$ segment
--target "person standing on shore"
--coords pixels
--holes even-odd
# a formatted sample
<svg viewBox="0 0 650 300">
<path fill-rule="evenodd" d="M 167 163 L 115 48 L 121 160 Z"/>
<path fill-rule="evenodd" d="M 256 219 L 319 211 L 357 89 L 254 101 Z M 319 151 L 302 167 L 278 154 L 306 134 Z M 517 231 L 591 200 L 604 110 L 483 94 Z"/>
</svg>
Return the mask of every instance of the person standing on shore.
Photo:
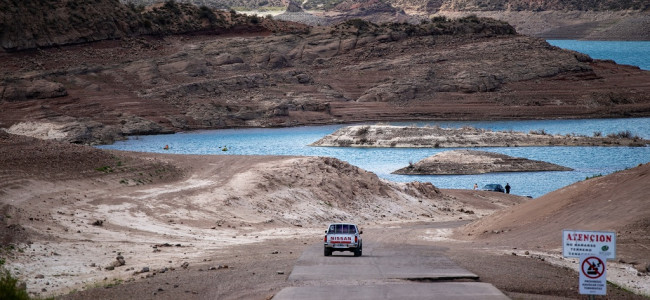
<svg viewBox="0 0 650 300">
<path fill-rule="evenodd" d="M 505 189 L 507 194 L 511 193 L 510 192 L 511 187 L 510 187 L 509 183 L 506 183 Z"/>
<path fill-rule="evenodd" d="M 478 188 L 478 186 L 476 182 L 474 185 L 474 190 L 477 190 Z"/>
</svg>

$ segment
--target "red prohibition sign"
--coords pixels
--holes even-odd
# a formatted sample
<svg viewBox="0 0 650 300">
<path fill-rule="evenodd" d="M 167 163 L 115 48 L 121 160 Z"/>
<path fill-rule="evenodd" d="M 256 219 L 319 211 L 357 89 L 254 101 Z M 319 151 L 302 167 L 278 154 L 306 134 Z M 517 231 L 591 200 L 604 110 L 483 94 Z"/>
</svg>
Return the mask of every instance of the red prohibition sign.
<svg viewBox="0 0 650 300">
<path fill-rule="evenodd" d="M 592 256 L 585 259 L 582 264 L 582 271 L 585 276 L 592 279 L 596 279 L 602 276 L 605 270 L 605 265 L 601 259 L 597 257 Z"/>
</svg>

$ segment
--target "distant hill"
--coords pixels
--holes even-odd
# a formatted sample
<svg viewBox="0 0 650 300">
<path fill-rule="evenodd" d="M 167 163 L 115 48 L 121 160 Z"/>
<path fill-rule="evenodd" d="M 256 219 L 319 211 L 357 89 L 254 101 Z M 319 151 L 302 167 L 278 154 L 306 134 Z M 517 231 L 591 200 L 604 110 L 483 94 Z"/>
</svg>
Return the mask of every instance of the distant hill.
<svg viewBox="0 0 650 300">
<path fill-rule="evenodd" d="M 451 18 L 461 18 L 470 15 L 492 18 L 511 23 L 519 33 L 533 36 L 552 39 L 623 40 L 650 40 L 650 3 L 646 0 L 573 0 L 569 1 L 559 0 L 308 0 L 303 2 L 296 2 L 305 12 L 281 15 L 277 19 L 288 20 L 314 25 L 334 24 L 348 19 L 359 18 L 377 23 L 392 22 L 401 22 L 418 23 L 425 19 L 440 16 Z M 286 9 L 290 0 L 184 0 L 183 2 L 220 9 L 229 8 L 239 11 L 253 11 L 261 15 Z M 120 0 L 136 6 L 163 3 L 167 0 Z"/>
<path fill-rule="evenodd" d="M 564 11 L 568 10 L 587 11 L 607 11 L 634 10 L 645 11 L 650 10 L 650 3 L 645 0 L 573 0 L 569 1 L 561 0 L 386 0 L 385 2 L 396 7 L 419 7 L 430 12 L 434 10 L 459 11 L 535 11 L 558 10 Z M 203 5 L 213 8 L 237 8 L 256 9 L 268 7 L 286 7 L 289 1 L 282 0 L 187 0 L 178 2 L 192 3 L 196 5 Z M 303 2 L 304 9 L 317 10 L 329 10 L 333 9 L 343 2 L 350 2 L 350 0 L 310 0 Z M 168 0 L 120 0 L 124 3 L 129 3 L 137 5 L 150 5 L 158 3 L 163 3 Z M 371 2 L 383 2 L 374 0 Z"/>
<path fill-rule="evenodd" d="M 563 0 L 445 0 L 441 6 L 441 10 L 466 11 L 500 11 L 504 10 L 511 11 L 536 11 L 557 10 L 561 11 L 572 10 L 580 11 L 635 10 L 647 11 L 650 7 L 650 2 L 643 0 L 573 0 L 569 1 Z M 432 0 L 436 3 L 441 1 Z"/>
</svg>

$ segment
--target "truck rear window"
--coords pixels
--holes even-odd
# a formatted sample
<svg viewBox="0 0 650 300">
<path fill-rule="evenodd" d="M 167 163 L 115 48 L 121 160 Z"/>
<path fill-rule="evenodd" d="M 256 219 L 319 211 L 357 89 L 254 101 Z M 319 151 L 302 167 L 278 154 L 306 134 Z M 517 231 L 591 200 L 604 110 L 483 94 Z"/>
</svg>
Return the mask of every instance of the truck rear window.
<svg viewBox="0 0 650 300">
<path fill-rule="evenodd" d="M 333 234 L 353 234 L 357 233 L 356 228 L 354 225 L 350 224 L 331 224 L 329 228 L 328 233 Z"/>
</svg>

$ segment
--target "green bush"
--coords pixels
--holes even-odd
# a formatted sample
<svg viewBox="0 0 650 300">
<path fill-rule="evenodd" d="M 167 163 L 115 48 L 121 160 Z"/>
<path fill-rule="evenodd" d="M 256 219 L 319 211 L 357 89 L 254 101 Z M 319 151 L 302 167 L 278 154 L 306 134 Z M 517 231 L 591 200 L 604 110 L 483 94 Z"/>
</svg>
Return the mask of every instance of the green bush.
<svg viewBox="0 0 650 300">
<path fill-rule="evenodd" d="M 30 299 L 30 298 L 26 290 L 18 286 L 18 279 L 13 277 L 9 272 L 9 271 L 3 268 L 0 268 L 0 299 L 16 299 L 14 300 Z"/>
</svg>

